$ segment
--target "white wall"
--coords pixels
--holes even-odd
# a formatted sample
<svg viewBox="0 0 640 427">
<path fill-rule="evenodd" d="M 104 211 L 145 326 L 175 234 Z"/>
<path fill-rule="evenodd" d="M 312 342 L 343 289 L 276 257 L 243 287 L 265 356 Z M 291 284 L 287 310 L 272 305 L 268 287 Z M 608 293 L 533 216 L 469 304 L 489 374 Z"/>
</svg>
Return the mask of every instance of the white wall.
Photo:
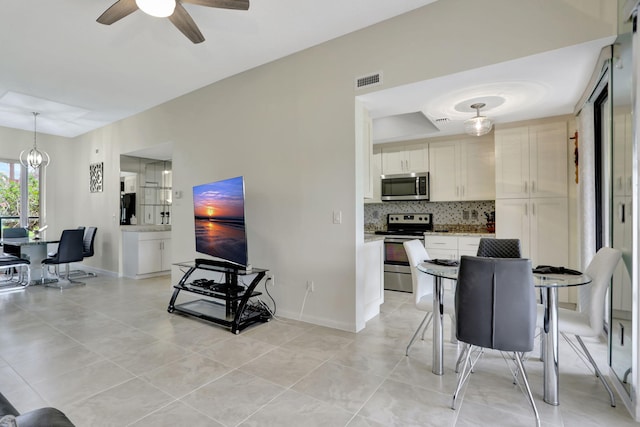
<svg viewBox="0 0 640 427">
<path fill-rule="evenodd" d="M 173 167 L 174 189 L 183 191 L 184 197 L 175 201 L 172 217 L 173 229 L 172 259 L 177 262 L 195 257 L 193 231 L 191 186 L 243 174 L 246 180 L 250 262 L 255 266 L 267 268 L 276 274 L 276 286 L 273 291 L 280 315 L 298 318 L 308 279 L 315 281 L 315 292 L 307 298 L 302 320 L 353 331 L 362 327 L 362 320 L 356 318 L 356 284 L 363 275 L 356 267 L 356 253 L 363 240 L 362 186 L 354 143 L 354 97 L 364 92 L 354 90 L 354 77 L 382 70 L 385 84 L 376 90 L 423 80 L 605 37 L 615 33 L 615 0 L 592 1 L 593 7 L 585 14 L 567 2 L 556 0 L 523 1 L 505 0 L 444 0 L 407 14 L 227 79 L 110 126 L 74 139 L 72 155 L 57 160 L 66 167 L 51 172 L 63 176 L 70 200 L 50 206 L 50 216 L 70 224 L 90 224 L 99 226 L 100 251 L 90 264 L 109 271 L 119 270 L 118 183 L 119 154 L 169 141 L 174 143 Z M 88 188 L 88 164 L 97 161 L 105 161 L 105 192 L 89 194 Z M 332 224 L 332 211 L 342 210 L 343 224 Z M 50 199 L 55 199 L 62 188 L 55 188 Z"/>
</svg>

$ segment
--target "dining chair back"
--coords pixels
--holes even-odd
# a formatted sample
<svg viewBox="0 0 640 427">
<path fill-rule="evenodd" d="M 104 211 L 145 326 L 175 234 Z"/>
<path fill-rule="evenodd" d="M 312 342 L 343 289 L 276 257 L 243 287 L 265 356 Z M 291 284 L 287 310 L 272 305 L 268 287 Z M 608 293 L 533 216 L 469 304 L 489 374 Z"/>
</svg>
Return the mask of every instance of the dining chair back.
<svg viewBox="0 0 640 427">
<path fill-rule="evenodd" d="M 59 280 L 64 278 L 70 283 L 78 285 L 85 283 L 72 280 L 69 274 L 69 264 L 73 262 L 78 262 L 83 260 L 83 241 L 84 233 L 82 229 L 67 229 L 62 232 L 58 247 L 57 253 L 52 257 L 48 257 L 42 261 L 43 273 L 46 271 L 46 267 L 50 265 L 56 265 L 65 264 L 66 273 L 64 277 L 58 275 Z M 47 285 L 51 285 L 46 279 L 44 273 L 42 279 L 43 283 Z M 55 282 L 51 284 L 56 287 L 61 287 L 61 282 Z"/>
<path fill-rule="evenodd" d="M 2 238 L 19 238 L 28 237 L 28 231 L 26 228 L 20 227 L 16 227 L 18 228 L 3 228 L 2 231 Z"/>
<path fill-rule="evenodd" d="M 530 389 L 527 376 L 522 361 L 523 353 L 533 350 L 536 324 L 536 298 L 530 259 L 517 258 L 494 258 L 461 256 L 455 295 L 456 337 L 464 345 L 458 362 L 464 360 L 463 368 L 459 371 L 457 383 L 452 402 L 452 409 L 455 409 L 457 399 L 460 391 L 485 349 L 493 349 L 511 353 L 510 361 L 514 363 L 518 374 L 513 375 L 514 380 L 520 385 L 534 411 L 538 426 L 540 422 L 538 412 Z"/>
<path fill-rule="evenodd" d="M 410 349 L 421 330 L 423 339 L 426 330 L 431 322 L 434 310 L 433 305 L 433 297 L 434 277 L 418 270 L 417 267 L 420 263 L 430 259 L 427 251 L 422 241 L 418 239 L 414 239 L 403 243 L 410 266 L 414 304 L 417 309 L 426 313 L 418 327 L 415 331 L 406 349 L 407 357 Z M 444 290 L 443 312 L 448 314 L 452 321 L 451 339 L 455 342 L 455 327 L 454 304 L 452 293 Z"/>
<path fill-rule="evenodd" d="M 507 239 L 485 238 L 481 238 L 479 242 L 479 248 L 478 246 L 477 256 L 481 257 L 502 258 L 520 258 L 521 254 L 520 239 Z"/>
</svg>

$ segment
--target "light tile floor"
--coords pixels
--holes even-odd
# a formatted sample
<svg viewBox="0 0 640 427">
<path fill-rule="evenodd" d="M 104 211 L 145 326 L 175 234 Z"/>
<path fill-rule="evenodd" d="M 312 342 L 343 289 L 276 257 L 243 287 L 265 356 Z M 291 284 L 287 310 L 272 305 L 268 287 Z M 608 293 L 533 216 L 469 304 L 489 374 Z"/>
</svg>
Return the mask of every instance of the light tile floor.
<svg viewBox="0 0 640 427">
<path fill-rule="evenodd" d="M 409 357 L 404 356 L 405 345 L 423 315 L 414 309 L 410 294 L 387 292 L 381 315 L 369 321 L 365 330 L 355 334 L 281 318 L 246 330 L 237 336 L 217 326 L 166 311 L 172 285 L 167 277 L 139 281 L 99 277 L 87 281 L 87 286 L 62 290 L 32 286 L 22 293 L 0 294 L 0 390 L 22 412 L 44 406 L 54 406 L 64 411 L 77 426 L 352 426 L 512 426 L 535 425 L 527 400 L 512 383 L 507 366 L 498 353 L 485 354 L 472 377 L 457 411 L 449 409 L 455 378 L 456 345 L 445 342 L 445 376 L 431 374 L 431 333 L 414 345 Z M 621 403 L 613 409 L 603 388 L 582 362 L 563 342 L 560 353 L 561 383 L 561 406 L 554 407 L 542 402 L 542 365 L 534 352 L 526 364 L 543 426 L 636 426 Z M 587 343 L 602 367 L 606 369 L 606 348 L 604 343 Z"/>
</svg>

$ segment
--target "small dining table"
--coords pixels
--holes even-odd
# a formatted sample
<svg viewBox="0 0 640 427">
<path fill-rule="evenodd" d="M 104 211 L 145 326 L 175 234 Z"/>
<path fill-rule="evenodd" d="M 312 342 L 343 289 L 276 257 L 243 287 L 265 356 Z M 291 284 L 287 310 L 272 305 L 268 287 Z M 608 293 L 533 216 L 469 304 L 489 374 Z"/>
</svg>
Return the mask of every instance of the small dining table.
<svg viewBox="0 0 640 427">
<path fill-rule="evenodd" d="M 22 237 L 20 238 L 5 238 L 0 240 L 4 253 L 11 254 L 30 261 L 31 275 L 31 284 L 36 285 L 42 283 L 43 272 L 41 266 L 42 261 L 47 258 L 47 244 L 59 243 L 59 239 L 51 239 Z"/>
<path fill-rule="evenodd" d="M 552 405 L 559 405 L 558 325 L 558 289 L 562 287 L 578 286 L 585 285 L 591 282 L 591 278 L 585 274 L 574 275 L 562 274 L 532 273 L 534 278 L 534 286 L 541 289 L 541 302 L 544 306 L 544 326 L 542 331 L 543 385 L 545 402 Z M 443 279 L 457 280 L 458 270 L 458 265 L 441 265 L 426 261 L 417 266 L 419 271 L 434 276 L 433 297 L 433 355 L 432 372 L 437 375 L 443 375 L 443 288 L 442 283 Z"/>
</svg>

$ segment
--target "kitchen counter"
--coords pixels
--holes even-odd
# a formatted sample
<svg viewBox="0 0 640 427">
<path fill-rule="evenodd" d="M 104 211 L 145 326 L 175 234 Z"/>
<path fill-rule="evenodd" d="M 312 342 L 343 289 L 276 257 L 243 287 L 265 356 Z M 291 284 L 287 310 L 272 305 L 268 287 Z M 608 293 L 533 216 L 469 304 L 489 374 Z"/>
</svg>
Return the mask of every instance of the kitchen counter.
<svg viewBox="0 0 640 427">
<path fill-rule="evenodd" d="M 154 225 L 148 224 L 150 225 L 124 225 L 120 227 L 122 232 L 150 232 L 167 231 L 171 231 L 171 225 Z"/>
<path fill-rule="evenodd" d="M 366 243 L 380 240 L 384 240 L 384 235 L 378 235 L 371 233 L 365 233 L 364 238 L 364 242 Z"/>
</svg>

